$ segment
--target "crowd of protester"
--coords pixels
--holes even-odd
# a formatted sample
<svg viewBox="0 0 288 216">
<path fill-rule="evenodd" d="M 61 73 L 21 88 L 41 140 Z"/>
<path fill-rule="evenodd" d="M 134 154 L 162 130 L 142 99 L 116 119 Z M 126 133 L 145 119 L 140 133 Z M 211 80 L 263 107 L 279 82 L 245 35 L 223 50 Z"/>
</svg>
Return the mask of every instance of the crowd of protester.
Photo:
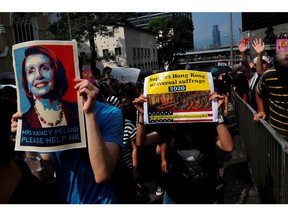
<svg viewBox="0 0 288 216">
<path fill-rule="evenodd" d="M 121 83 L 110 75 L 109 70 L 104 72 L 101 77 L 93 77 L 92 80 L 80 79 L 75 79 L 75 89 L 83 99 L 83 107 L 87 137 L 87 148 L 69 150 L 48 154 L 41 153 L 43 168 L 40 172 L 29 172 L 29 168 L 24 161 L 25 156 L 24 152 L 14 152 L 15 134 L 17 130 L 17 121 L 24 116 L 17 111 L 16 88 L 9 86 L 1 85 L 1 126 L 0 175 L 2 180 L 0 186 L 0 203 L 121 203 L 125 204 L 134 203 L 149 203 L 148 191 L 144 184 L 145 174 L 142 165 L 144 160 L 150 157 L 145 150 L 145 146 L 152 146 L 152 155 L 158 158 L 153 165 L 156 169 L 157 186 L 156 195 L 163 196 L 163 204 L 178 203 L 217 203 L 217 183 L 223 174 L 215 156 L 215 148 L 229 154 L 233 151 L 233 140 L 230 133 L 225 124 L 229 114 L 228 110 L 232 89 L 258 113 L 254 117 L 255 122 L 263 117 L 284 139 L 288 140 L 286 97 L 288 89 L 287 77 L 288 61 L 288 51 L 281 51 L 274 56 L 273 61 L 265 55 L 265 43 L 259 38 L 252 41 L 252 46 L 257 55 L 253 60 L 246 53 L 248 46 L 245 40 L 240 41 L 238 47 L 241 54 L 241 62 L 229 71 L 223 73 L 219 67 L 212 67 L 208 72 L 212 74 L 215 90 L 209 100 L 218 99 L 219 119 L 217 123 L 211 123 L 151 125 L 143 125 L 143 103 L 148 100 L 143 94 L 143 81 L 144 77 L 151 74 L 141 74 L 136 83 Z M 184 158 L 193 157 L 197 163 L 197 169 L 195 163 L 183 163 Z M 183 169 L 189 165 L 193 172 L 187 172 Z M 35 190 L 29 190 L 30 196 L 23 196 L 28 193 L 27 189 L 35 186 Z"/>
<path fill-rule="evenodd" d="M 275 36 L 277 37 L 275 38 L 280 39 L 287 39 L 288 37 L 288 33 L 286 32 L 281 32 Z"/>
</svg>

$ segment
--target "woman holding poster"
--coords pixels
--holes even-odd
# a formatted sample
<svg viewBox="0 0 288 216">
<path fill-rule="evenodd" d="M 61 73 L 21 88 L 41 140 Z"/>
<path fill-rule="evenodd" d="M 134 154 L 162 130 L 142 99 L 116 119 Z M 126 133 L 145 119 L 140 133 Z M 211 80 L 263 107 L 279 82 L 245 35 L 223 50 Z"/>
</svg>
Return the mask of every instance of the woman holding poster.
<svg viewBox="0 0 288 216">
<path fill-rule="evenodd" d="M 78 113 L 77 103 L 62 101 L 62 96 L 66 93 L 68 86 L 65 69 L 62 63 L 52 51 L 40 46 L 30 46 L 25 51 L 25 57 L 22 62 L 22 83 L 24 91 L 31 105 L 30 109 L 25 113 L 23 117 L 25 120 L 23 123 L 23 128 L 43 128 L 56 126 L 78 125 L 77 113 Z"/>
</svg>

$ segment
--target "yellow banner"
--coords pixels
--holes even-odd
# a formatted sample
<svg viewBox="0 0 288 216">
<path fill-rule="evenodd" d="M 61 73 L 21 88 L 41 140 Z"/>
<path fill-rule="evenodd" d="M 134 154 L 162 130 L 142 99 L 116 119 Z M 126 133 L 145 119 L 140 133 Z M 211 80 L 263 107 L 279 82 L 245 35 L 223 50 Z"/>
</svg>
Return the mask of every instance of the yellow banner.
<svg viewBox="0 0 288 216">
<path fill-rule="evenodd" d="M 161 93 L 182 92 L 193 91 L 206 90 L 210 90 L 210 87 L 208 78 L 208 74 L 207 72 L 203 72 L 190 70 L 180 70 L 178 71 L 172 71 L 159 73 L 152 75 L 148 77 L 147 94 L 155 94 L 156 92 Z"/>
</svg>

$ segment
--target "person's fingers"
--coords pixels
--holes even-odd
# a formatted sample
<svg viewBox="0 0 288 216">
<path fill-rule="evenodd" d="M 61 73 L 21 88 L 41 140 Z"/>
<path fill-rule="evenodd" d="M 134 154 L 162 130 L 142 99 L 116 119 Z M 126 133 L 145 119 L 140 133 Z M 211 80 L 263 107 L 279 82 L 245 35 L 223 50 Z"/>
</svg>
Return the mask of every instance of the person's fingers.
<svg viewBox="0 0 288 216">
<path fill-rule="evenodd" d="M 92 91 L 85 87 L 86 88 L 80 88 L 78 91 L 80 96 L 84 96 L 88 98 L 95 98 L 97 96 L 97 92 L 92 90 Z"/>
<path fill-rule="evenodd" d="M 257 115 L 254 115 L 253 120 L 257 122 L 259 121 L 259 119 Z"/>
<path fill-rule="evenodd" d="M 87 80 L 79 80 L 75 79 L 76 84 L 75 85 L 74 87 L 76 90 L 82 88 L 88 87 L 89 83 L 89 81 Z M 80 82 L 77 82 L 78 81 Z"/>
<path fill-rule="evenodd" d="M 11 120 L 11 122 L 16 121 L 21 118 L 22 118 L 23 114 L 21 112 L 17 112 L 13 114 Z"/>
<path fill-rule="evenodd" d="M 11 125 L 11 132 L 13 133 L 17 131 L 17 127 L 18 123 L 15 121 L 16 122 L 12 122 Z"/>
</svg>

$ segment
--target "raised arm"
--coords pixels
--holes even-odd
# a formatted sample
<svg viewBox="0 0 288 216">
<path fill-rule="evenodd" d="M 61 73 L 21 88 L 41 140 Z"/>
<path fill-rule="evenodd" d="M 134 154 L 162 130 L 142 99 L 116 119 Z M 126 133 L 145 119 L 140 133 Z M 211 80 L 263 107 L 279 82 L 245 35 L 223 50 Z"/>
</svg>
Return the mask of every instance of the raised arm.
<svg viewBox="0 0 288 216">
<path fill-rule="evenodd" d="M 224 123 L 218 123 L 216 130 L 217 128 L 218 137 L 216 143 L 217 146 L 224 151 L 229 152 L 231 152 L 234 148 L 234 144 L 233 139 L 229 131 L 225 125 Z"/>
<path fill-rule="evenodd" d="M 245 74 L 247 78 L 248 79 L 249 79 L 253 76 L 253 72 L 249 65 L 248 59 L 247 58 L 246 51 L 248 47 L 248 45 L 245 40 L 241 40 L 238 45 L 239 51 L 241 55 L 242 62 L 245 67 Z"/>
<path fill-rule="evenodd" d="M 259 40 L 257 38 L 253 41 L 252 46 L 257 54 L 256 69 L 256 70 L 258 74 L 262 74 L 263 73 L 263 69 L 262 58 L 263 52 L 265 48 L 265 46 L 264 41 L 263 43 L 260 37 Z"/>
<path fill-rule="evenodd" d="M 90 161 L 90 163 L 94 173 L 95 182 L 100 183 L 106 181 L 110 179 L 116 165 L 119 155 L 119 147 L 117 143 L 111 142 L 104 142 L 103 138 L 96 120 L 96 114 L 95 109 L 96 99 L 100 90 L 87 80 L 81 79 L 75 79 L 76 84 L 74 88 L 75 88 L 80 96 L 82 96 L 83 102 L 83 108 L 85 119 L 86 128 L 88 145 L 88 150 Z M 111 129 L 108 125 L 106 130 L 115 131 L 115 136 L 120 136 L 118 140 L 122 141 L 121 131 L 123 134 L 122 121 L 117 122 L 111 122 Z M 118 115 L 121 116 L 121 118 L 116 118 L 122 120 L 122 116 L 120 109 Z M 112 113 L 116 115 L 118 113 Z"/>
<path fill-rule="evenodd" d="M 138 112 L 138 120 L 136 137 L 136 141 L 138 146 L 145 145 L 161 144 L 161 137 L 155 132 L 154 132 L 147 134 L 146 132 L 146 128 L 144 124 L 144 112 L 143 103 L 146 102 L 147 102 L 147 98 L 143 95 L 139 96 L 141 97 L 136 98 L 133 102 L 134 105 Z"/>
<path fill-rule="evenodd" d="M 230 152 L 232 151 L 234 147 L 234 143 L 231 135 L 224 122 L 219 122 L 216 127 L 218 135 L 216 142 L 216 144 L 219 148 L 223 150 L 223 151 Z M 217 100 L 218 104 L 218 108 L 219 107 L 224 103 L 224 97 L 214 92 L 214 93 L 211 94 L 210 99 L 211 100 Z"/>
</svg>

